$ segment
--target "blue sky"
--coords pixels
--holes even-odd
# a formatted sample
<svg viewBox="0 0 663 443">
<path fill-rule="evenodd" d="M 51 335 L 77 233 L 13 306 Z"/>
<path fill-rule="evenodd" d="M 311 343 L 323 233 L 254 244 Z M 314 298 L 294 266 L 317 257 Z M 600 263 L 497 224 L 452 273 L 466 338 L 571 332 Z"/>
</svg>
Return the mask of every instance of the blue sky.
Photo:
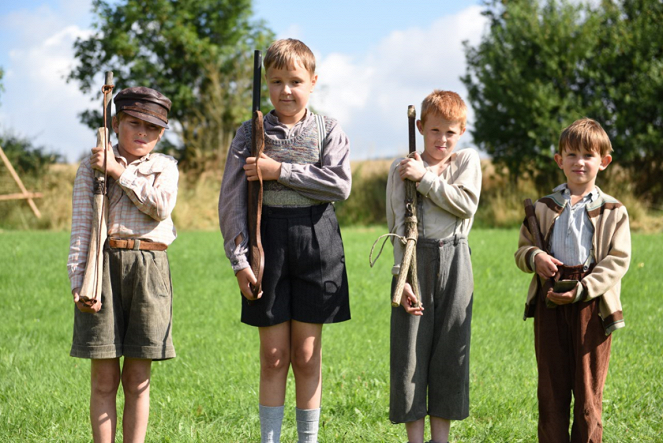
<svg viewBox="0 0 663 443">
<path fill-rule="evenodd" d="M 481 14 L 480 1 L 368 0 L 337 0 L 333 2 L 256 0 L 254 4 L 255 19 L 262 19 L 280 37 L 300 38 L 315 52 L 320 82 L 311 98 L 311 105 L 326 115 L 337 118 L 351 140 L 352 159 L 395 157 L 407 151 L 407 104 L 417 104 L 433 89 L 451 89 L 466 97 L 466 92 L 459 78 L 466 71 L 461 41 L 467 40 L 476 45 L 485 29 L 485 21 Z M 89 150 L 96 136 L 78 121 L 77 113 L 96 105 L 89 96 L 82 95 L 76 84 L 64 82 L 64 78 L 74 64 L 72 45 L 76 37 L 90 35 L 91 0 L 22 0 L 0 2 L 0 65 L 5 70 L 4 91 L 0 93 L 0 131 L 28 137 L 37 145 L 61 154 L 70 161 L 76 161 Z M 461 141 L 461 148 L 472 144 L 468 132 Z"/>
</svg>

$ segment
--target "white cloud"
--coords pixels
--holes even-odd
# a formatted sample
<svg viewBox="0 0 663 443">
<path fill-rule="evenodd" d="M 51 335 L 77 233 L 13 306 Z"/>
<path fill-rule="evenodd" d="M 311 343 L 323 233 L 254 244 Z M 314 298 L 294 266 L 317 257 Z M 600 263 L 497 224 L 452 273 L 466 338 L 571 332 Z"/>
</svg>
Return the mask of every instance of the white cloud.
<svg viewBox="0 0 663 443">
<path fill-rule="evenodd" d="M 319 61 L 319 89 L 312 96 L 311 105 L 323 113 L 338 119 L 351 141 L 353 159 L 397 156 L 407 151 L 407 106 L 414 103 L 418 109 L 424 97 L 435 89 L 455 90 L 466 100 L 466 90 L 459 77 L 465 73 L 465 59 L 462 43 L 465 39 L 476 45 L 479 41 L 486 23 L 479 6 L 471 6 L 454 15 L 440 18 L 426 29 L 417 28 L 395 31 L 368 51 L 362 59 L 354 59 L 338 54 L 330 54 Z"/>
<path fill-rule="evenodd" d="M 65 78 L 72 68 L 74 61 L 73 44 L 76 38 L 88 36 L 90 31 L 72 24 L 73 19 L 44 5 L 33 11 L 23 10 L 14 11 L 0 19 L 0 23 L 7 26 L 4 32 L 11 32 L 13 37 L 8 50 L 9 56 L 3 81 L 4 91 L 0 108 L 1 131 L 9 131 L 32 140 L 35 145 L 45 147 L 47 151 L 56 151 L 72 161 L 76 160 L 94 144 L 94 133 L 79 122 L 77 114 L 90 107 L 90 97 L 82 94 L 75 83 L 66 83 Z M 73 2 L 64 6 L 66 11 L 80 2 Z"/>
</svg>

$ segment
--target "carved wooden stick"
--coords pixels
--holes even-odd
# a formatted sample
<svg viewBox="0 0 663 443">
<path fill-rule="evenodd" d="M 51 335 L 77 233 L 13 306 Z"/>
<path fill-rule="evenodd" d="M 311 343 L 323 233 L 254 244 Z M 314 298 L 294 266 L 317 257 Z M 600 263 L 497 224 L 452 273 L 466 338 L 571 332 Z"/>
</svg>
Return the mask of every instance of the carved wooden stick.
<svg viewBox="0 0 663 443">
<path fill-rule="evenodd" d="M 419 289 L 416 266 L 416 242 L 418 237 L 417 218 L 417 198 L 416 183 L 406 179 L 405 184 L 406 197 L 405 204 L 405 233 L 406 243 L 403 257 L 397 281 L 392 298 L 392 306 L 396 307 L 400 305 L 404 286 L 409 277 L 410 283 L 417 300 L 416 306 L 420 305 Z M 416 151 L 415 126 L 416 111 L 413 105 L 408 106 L 409 152 L 411 156 Z"/>
<path fill-rule="evenodd" d="M 261 290 L 262 279 L 264 270 L 264 253 L 261 241 L 261 231 L 260 233 L 263 193 L 263 185 L 262 176 L 258 164 L 259 159 L 264 150 L 264 138 L 263 115 L 260 110 L 261 65 L 262 61 L 261 51 L 255 50 L 254 57 L 253 96 L 252 117 L 251 156 L 256 158 L 256 165 L 258 181 L 248 181 L 248 217 L 249 239 L 249 260 L 251 268 L 257 281 L 251 288 L 254 297 L 257 297 Z"/>
<path fill-rule="evenodd" d="M 93 216 L 88 253 L 83 283 L 79 294 L 81 302 L 89 307 L 96 307 L 97 312 L 101 305 L 96 303 L 101 297 L 103 278 L 103 247 L 107 237 L 107 222 L 109 206 L 107 192 L 106 156 L 108 151 L 110 136 L 109 124 L 110 118 L 110 110 L 113 85 L 113 74 L 110 70 L 105 77 L 105 83 L 102 88 L 103 96 L 103 127 L 97 128 L 97 147 L 104 147 L 104 172 L 95 170 L 93 206 Z"/>
</svg>

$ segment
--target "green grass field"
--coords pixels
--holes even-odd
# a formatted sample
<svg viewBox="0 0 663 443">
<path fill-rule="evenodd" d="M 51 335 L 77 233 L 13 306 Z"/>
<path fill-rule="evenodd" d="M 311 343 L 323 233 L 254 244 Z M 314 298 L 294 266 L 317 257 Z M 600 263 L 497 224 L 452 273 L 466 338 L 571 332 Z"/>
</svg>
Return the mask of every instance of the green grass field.
<svg viewBox="0 0 663 443">
<path fill-rule="evenodd" d="M 213 232 L 183 232 L 169 251 L 175 291 L 174 337 L 178 358 L 154 364 L 148 442 L 259 442 L 257 397 L 259 366 L 257 330 L 239 323 L 239 296 L 230 267 L 223 254 L 221 235 Z M 28 232 L 1 232 L 0 243 L 0 442 L 75 442 L 91 440 L 88 422 L 89 362 L 69 357 L 73 309 L 66 270 L 68 233 Z M 471 417 L 452 426 L 452 442 L 530 442 L 536 440 L 536 375 L 532 337 L 532 321 L 523 322 L 522 313 L 529 276 L 519 272 L 512 261 L 517 239 L 516 230 L 474 230 L 470 237 L 476 287 L 475 291 L 471 361 Z M 389 272 L 391 247 L 387 247 L 374 269 L 368 266 L 368 255 L 372 242 L 385 228 L 344 228 L 353 317 L 352 321 L 325 327 L 323 338 L 323 408 L 320 442 L 405 442 L 404 427 L 390 424 L 388 417 Z M 634 234 L 632 267 L 624 280 L 622 298 L 627 326 L 614 334 L 611 364 L 604 395 L 604 442 L 660 441 L 663 430 L 663 261 L 658 254 L 663 247 L 663 234 L 650 235 Z M 296 442 L 293 383 L 290 379 L 282 441 Z"/>
</svg>

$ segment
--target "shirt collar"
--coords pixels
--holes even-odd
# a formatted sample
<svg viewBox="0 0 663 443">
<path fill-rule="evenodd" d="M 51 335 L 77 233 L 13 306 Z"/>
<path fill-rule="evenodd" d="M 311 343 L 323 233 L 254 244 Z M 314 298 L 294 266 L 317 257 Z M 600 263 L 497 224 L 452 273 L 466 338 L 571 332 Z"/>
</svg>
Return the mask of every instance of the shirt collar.
<svg viewBox="0 0 663 443">
<path fill-rule="evenodd" d="M 122 162 L 124 167 L 128 166 L 128 163 L 125 157 L 120 154 L 119 151 L 118 144 L 117 144 L 112 147 L 112 148 L 116 159 L 120 159 Z M 140 163 L 149 160 L 152 152 L 149 152 L 144 156 L 136 160 Z"/>
<path fill-rule="evenodd" d="M 560 192 L 565 200 L 569 201 L 571 197 L 570 192 L 567 183 L 564 183 L 553 189 L 553 192 Z M 597 187 L 594 187 L 588 194 L 583 197 L 583 202 L 595 202 L 599 195 L 599 191 Z"/>
</svg>

